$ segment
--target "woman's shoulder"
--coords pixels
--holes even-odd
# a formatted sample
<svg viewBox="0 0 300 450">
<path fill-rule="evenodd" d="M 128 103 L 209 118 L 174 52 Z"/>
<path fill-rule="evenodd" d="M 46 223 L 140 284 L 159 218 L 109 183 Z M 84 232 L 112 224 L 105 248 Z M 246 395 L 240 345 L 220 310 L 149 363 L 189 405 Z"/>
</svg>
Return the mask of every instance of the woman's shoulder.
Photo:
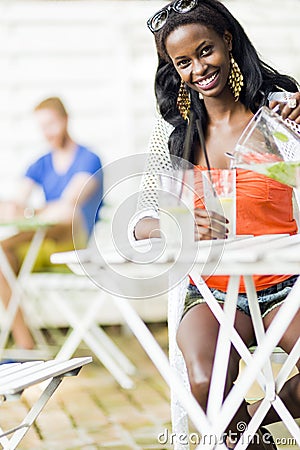
<svg viewBox="0 0 300 450">
<path fill-rule="evenodd" d="M 51 164 L 52 158 L 52 152 L 50 151 L 47 152 L 41 155 L 31 163 L 30 167 L 43 167 Z"/>
<path fill-rule="evenodd" d="M 171 134 L 174 129 L 174 127 L 168 122 L 159 114 L 158 113 L 155 117 L 153 129 L 150 139 L 150 147 L 158 147 L 167 145 Z"/>
<path fill-rule="evenodd" d="M 174 126 L 172 125 L 164 119 L 160 113 L 157 113 L 155 117 L 155 128 L 158 129 L 167 134 L 170 135 L 174 129 Z"/>
<path fill-rule="evenodd" d="M 101 166 L 101 160 L 99 155 L 94 151 L 88 147 L 84 145 L 78 144 L 77 157 L 78 161 L 79 159 L 82 160 L 87 161 Z"/>
</svg>

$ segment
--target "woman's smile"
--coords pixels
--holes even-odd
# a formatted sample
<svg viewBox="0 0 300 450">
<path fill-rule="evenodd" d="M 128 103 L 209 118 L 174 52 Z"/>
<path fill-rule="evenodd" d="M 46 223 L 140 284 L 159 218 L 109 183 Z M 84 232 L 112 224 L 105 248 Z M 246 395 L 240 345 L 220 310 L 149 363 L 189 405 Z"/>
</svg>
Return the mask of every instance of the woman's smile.
<svg viewBox="0 0 300 450">
<path fill-rule="evenodd" d="M 219 70 L 212 72 L 206 76 L 205 77 L 201 77 L 197 79 L 194 81 L 192 82 L 196 85 L 195 86 L 203 90 L 208 90 L 214 88 L 217 83 L 218 83 L 219 75 Z"/>
</svg>

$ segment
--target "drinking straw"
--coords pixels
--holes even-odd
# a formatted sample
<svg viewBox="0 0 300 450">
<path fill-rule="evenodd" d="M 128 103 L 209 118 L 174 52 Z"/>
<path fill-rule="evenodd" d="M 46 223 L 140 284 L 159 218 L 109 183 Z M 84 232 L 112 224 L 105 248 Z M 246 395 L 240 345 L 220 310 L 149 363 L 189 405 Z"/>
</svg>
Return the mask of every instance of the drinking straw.
<svg viewBox="0 0 300 450">
<path fill-rule="evenodd" d="M 193 132 L 192 134 L 193 129 L 194 115 L 193 111 L 190 111 L 189 116 L 189 120 L 187 129 L 184 142 L 183 159 L 189 161 L 190 155 L 191 154 L 192 140 Z"/>
<path fill-rule="evenodd" d="M 197 119 L 196 122 L 197 129 L 198 131 L 201 148 L 203 149 L 204 154 L 207 167 L 212 189 L 214 197 L 217 197 L 216 191 L 215 191 L 211 174 L 211 168 L 210 164 L 206 147 L 204 135 L 203 130 L 200 119 Z"/>
<path fill-rule="evenodd" d="M 189 161 L 191 153 L 192 144 L 194 115 L 193 111 L 190 111 L 189 116 L 188 126 L 186 132 L 184 143 L 183 155 L 183 159 Z M 179 196 L 179 203 L 180 201 L 182 196 L 184 184 L 185 175 L 186 169 L 185 170 L 184 168 L 181 182 L 181 186 Z"/>
<path fill-rule="evenodd" d="M 207 168 L 210 172 L 211 168 L 207 152 L 204 136 L 202 127 L 200 119 L 197 119 L 196 122 L 197 129 L 198 131 L 201 148 L 203 149 L 204 154 L 207 167 Z"/>
</svg>

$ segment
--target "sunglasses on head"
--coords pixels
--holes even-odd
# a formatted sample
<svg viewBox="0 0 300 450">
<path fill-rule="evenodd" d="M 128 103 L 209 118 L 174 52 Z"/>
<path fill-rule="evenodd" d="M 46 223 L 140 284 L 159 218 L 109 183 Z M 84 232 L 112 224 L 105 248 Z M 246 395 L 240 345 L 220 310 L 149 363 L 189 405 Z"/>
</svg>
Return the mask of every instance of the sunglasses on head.
<svg viewBox="0 0 300 450">
<path fill-rule="evenodd" d="M 154 33 L 158 31 L 165 25 L 172 10 L 180 14 L 183 14 L 188 12 L 195 8 L 198 4 L 200 0 L 177 0 L 163 8 L 152 16 L 147 22 L 148 28 Z"/>
</svg>

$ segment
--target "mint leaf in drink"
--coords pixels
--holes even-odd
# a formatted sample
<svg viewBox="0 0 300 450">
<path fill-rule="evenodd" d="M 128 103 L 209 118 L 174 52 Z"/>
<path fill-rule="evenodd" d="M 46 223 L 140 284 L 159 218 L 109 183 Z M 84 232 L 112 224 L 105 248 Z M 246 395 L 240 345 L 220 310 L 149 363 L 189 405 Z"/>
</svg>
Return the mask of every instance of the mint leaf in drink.
<svg viewBox="0 0 300 450">
<path fill-rule="evenodd" d="M 299 179 L 297 183 L 297 177 L 298 167 L 300 169 L 300 162 L 286 162 L 282 161 L 275 164 L 266 168 L 266 175 L 273 179 L 282 183 L 288 185 L 295 187 L 299 184 Z"/>
<path fill-rule="evenodd" d="M 273 134 L 273 136 L 282 142 L 288 142 L 289 139 L 288 138 L 284 133 L 277 131 L 276 130 Z"/>
</svg>

